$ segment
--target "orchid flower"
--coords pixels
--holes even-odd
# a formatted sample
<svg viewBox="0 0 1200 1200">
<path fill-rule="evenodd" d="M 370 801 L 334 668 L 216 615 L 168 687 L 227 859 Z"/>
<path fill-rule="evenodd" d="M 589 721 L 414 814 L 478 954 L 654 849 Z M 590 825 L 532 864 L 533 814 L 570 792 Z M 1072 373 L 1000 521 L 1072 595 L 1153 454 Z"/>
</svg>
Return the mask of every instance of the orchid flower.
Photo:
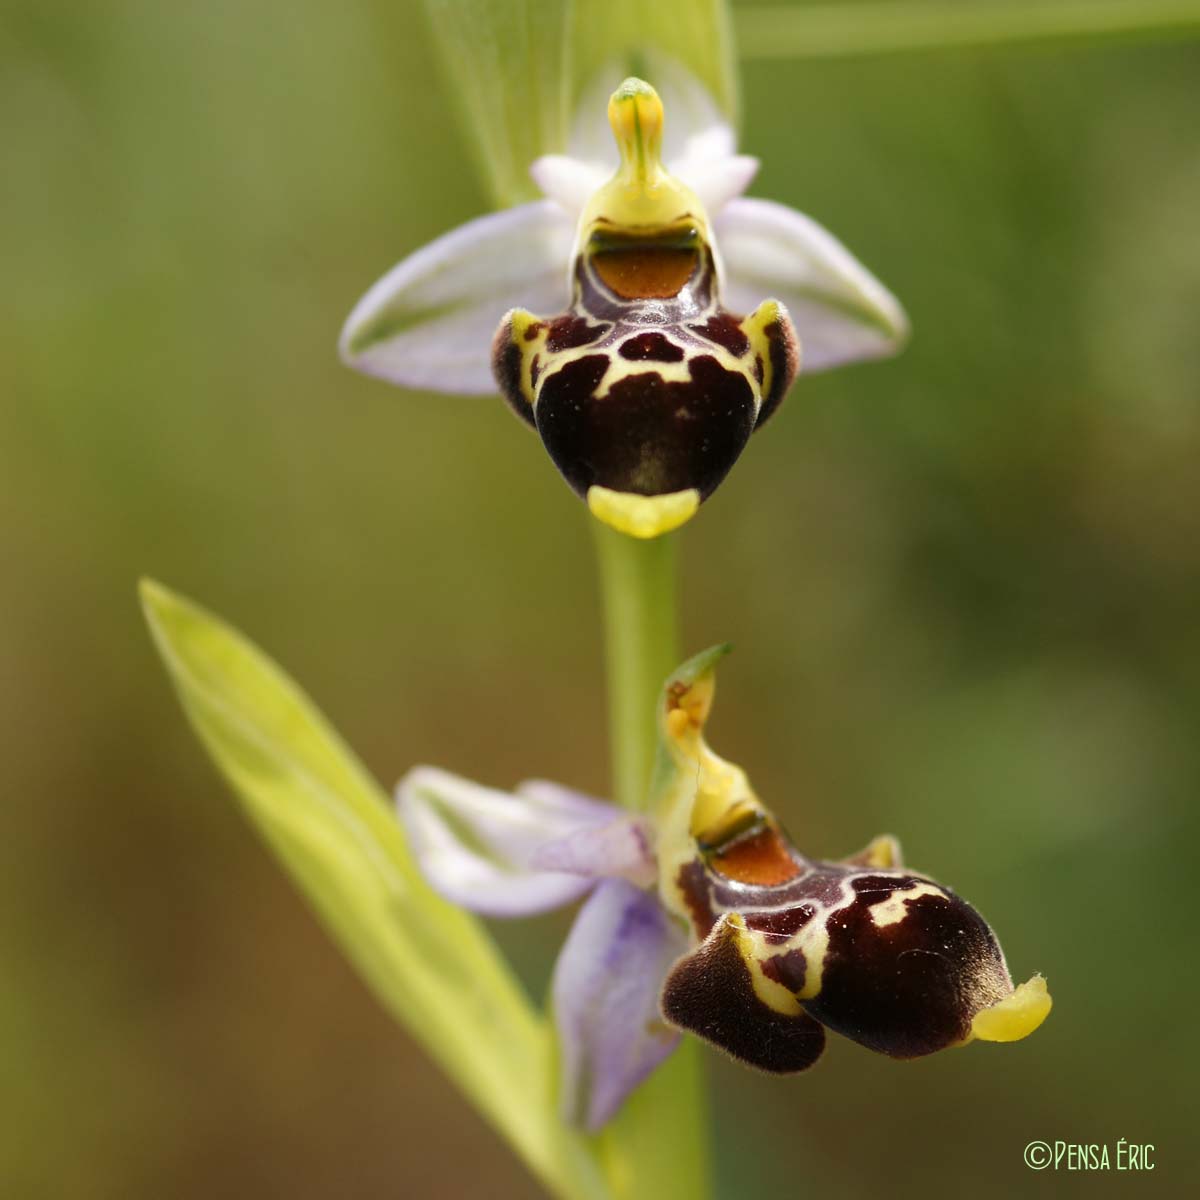
<svg viewBox="0 0 1200 1200">
<path fill-rule="evenodd" d="M 603 78 L 585 92 L 567 155 L 543 155 L 529 169 L 545 198 L 468 222 L 409 256 L 376 283 L 353 310 L 340 336 L 341 357 L 354 368 L 406 387 L 458 393 L 502 393 L 515 412 L 536 429 L 556 466 L 597 517 L 625 533 L 650 538 L 683 524 L 721 482 L 753 432 L 776 411 L 797 373 L 895 353 L 907 336 L 907 319 L 895 298 L 834 237 L 808 217 L 778 203 L 741 196 L 757 172 L 758 160 L 736 153 L 733 131 L 701 84 L 671 60 L 652 54 L 647 57 L 662 94 L 640 79 L 627 79 L 606 104 L 612 138 L 598 121 L 611 80 Z M 620 155 L 614 174 L 612 136 Z"/>
<path fill-rule="evenodd" d="M 683 664 L 667 683 L 658 706 L 660 751 L 650 815 L 643 817 L 545 782 L 523 784 L 512 793 L 496 792 L 430 767 L 416 768 L 398 786 L 399 811 L 417 861 L 433 888 L 456 903 L 494 917 L 537 913 L 586 897 L 561 952 L 552 978 L 553 1008 L 561 1050 L 563 1115 L 592 1131 L 606 1124 L 629 1093 L 675 1048 L 681 1030 L 692 1033 L 749 1065 L 775 1074 L 803 1071 L 820 1058 L 828 1029 L 893 1058 L 912 1059 L 974 1040 L 1012 1042 L 1032 1033 L 1048 1015 L 1052 1003 L 1041 975 L 1015 988 L 999 945 L 989 926 L 969 904 L 927 875 L 903 867 L 895 838 L 877 837 L 864 851 L 838 862 L 812 860 L 799 852 L 751 788 L 744 771 L 711 752 L 702 735 L 714 697 L 717 647 Z"/>
</svg>

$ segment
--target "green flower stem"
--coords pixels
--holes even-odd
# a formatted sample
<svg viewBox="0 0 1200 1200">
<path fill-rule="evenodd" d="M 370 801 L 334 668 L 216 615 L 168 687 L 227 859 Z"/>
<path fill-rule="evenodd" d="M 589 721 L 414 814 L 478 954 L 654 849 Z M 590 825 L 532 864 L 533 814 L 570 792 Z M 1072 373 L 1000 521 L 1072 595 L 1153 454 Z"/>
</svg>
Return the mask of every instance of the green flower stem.
<svg viewBox="0 0 1200 1200">
<path fill-rule="evenodd" d="M 677 534 L 642 541 L 619 533 L 593 520 L 603 598 L 614 798 L 626 808 L 640 810 L 646 806 L 657 746 L 656 701 L 662 686 L 680 661 L 677 613 Z M 686 1037 L 676 1052 L 631 1097 L 599 1138 L 598 1155 L 615 1200 L 660 1200 L 667 1195 L 699 1200 L 711 1195 L 707 1098 L 700 1045 Z"/>
<path fill-rule="evenodd" d="M 626 808 L 641 810 L 646 806 L 657 741 L 655 704 L 658 692 L 680 659 L 677 620 L 677 559 L 675 534 L 647 540 L 628 537 L 593 519 L 598 556 L 604 614 L 610 738 L 614 799 Z"/>
</svg>

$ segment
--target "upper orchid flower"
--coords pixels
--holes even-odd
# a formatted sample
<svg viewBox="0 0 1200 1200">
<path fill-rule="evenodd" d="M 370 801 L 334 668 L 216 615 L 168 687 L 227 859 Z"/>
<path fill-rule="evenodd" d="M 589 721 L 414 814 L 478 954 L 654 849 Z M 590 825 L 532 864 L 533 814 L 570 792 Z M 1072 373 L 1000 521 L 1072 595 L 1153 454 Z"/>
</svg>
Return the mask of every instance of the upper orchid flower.
<svg viewBox="0 0 1200 1200">
<path fill-rule="evenodd" d="M 974 1040 L 1014 1041 L 1034 1031 L 1052 1005 L 1040 975 L 1014 989 L 999 943 L 983 918 L 960 897 L 924 874 L 903 868 L 894 838 L 878 837 L 862 852 L 839 862 L 816 861 L 799 853 L 751 788 L 743 771 L 712 753 L 702 736 L 715 690 L 713 667 L 721 649 L 691 659 L 668 681 L 659 706 L 660 749 L 652 818 L 642 818 L 547 783 L 525 784 L 513 794 L 496 792 L 428 767 L 414 770 L 398 787 L 400 813 L 420 865 L 433 886 L 458 904 L 494 916 L 517 916 L 560 906 L 588 894 L 554 969 L 553 1004 L 562 1053 L 562 1093 L 568 1117 L 592 1130 L 606 1123 L 628 1093 L 676 1046 L 678 1029 L 689 1031 L 751 1065 L 777 1074 L 805 1070 L 822 1054 L 827 1028 L 893 1058 L 914 1058 Z"/>
<path fill-rule="evenodd" d="M 501 392 L 516 412 L 537 429 L 556 466 L 597 516 L 626 533 L 651 537 L 682 524 L 723 479 L 751 435 L 778 408 L 798 369 L 814 371 L 895 352 L 907 337 L 907 320 L 898 302 L 834 237 L 802 213 L 772 202 L 740 197 L 757 170 L 757 160 L 735 153 L 733 132 L 700 84 L 671 61 L 650 56 L 666 105 L 649 84 L 629 78 L 610 97 L 606 111 L 621 159 L 614 175 L 610 137 L 595 134 L 607 80 L 585 94 L 568 156 L 548 155 L 533 162 L 530 173 L 547 198 L 469 222 L 405 259 L 368 291 L 347 320 L 339 343 L 342 356 L 351 366 L 405 386 L 463 393 Z"/>
</svg>

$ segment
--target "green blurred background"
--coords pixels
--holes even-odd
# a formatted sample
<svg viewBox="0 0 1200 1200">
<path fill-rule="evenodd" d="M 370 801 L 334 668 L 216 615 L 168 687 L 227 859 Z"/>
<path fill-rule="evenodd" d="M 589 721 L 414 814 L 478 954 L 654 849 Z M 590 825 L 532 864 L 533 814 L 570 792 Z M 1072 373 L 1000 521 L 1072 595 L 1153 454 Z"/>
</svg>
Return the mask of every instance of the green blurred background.
<svg viewBox="0 0 1200 1200">
<path fill-rule="evenodd" d="M 0 679 L 0 954 L 0 1193 L 7 1197 L 531 1197 L 536 1185 L 370 998 L 244 824 L 184 722 L 142 627 L 133 585 L 146 572 L 225 614 L 289 667 L 385 783 L 428 760 L 500 786 L 536 772 L 603 794 L 607 772 L 595 583 L 585 517 L 528 431 L 499 401 L 408 395 L 340 368 L 333 343 L 351 303 L 393 261 L 487 205 L 450 113 L 421 11 L 398 0 L 4 1 L 0 5 Z M 802 207 L 835 230 L 908 304 L 916 338 L 902 359 L 806 380 L 684 536 L 687 649 L 733 639 L 712 732 L 813 855 L 838 856 L 885 829 L 901 836 L 910 860 L 969 896 L 1001 932 L 1015 976 L 1046 972 L 1057 1006 L 1032 1039 L 896 1065 L 838 1039 L 811 1076 L 769 1081 L 712 1058 L 722 1194 L 869 1196 L 1188 1193 L 1194 1184 L 1196 796 L 1200 783 L 1200 336 L 1200 46 L 1158 45 L 975 50 L 743 67 L 745 147 L 765 164 L 752 191 Z M 1114 1143 L 1121 1137 L 1158 1146 L 1153 1177 L 1032 1175 L 1020 1157 L 1030 1138 Z M 546 978 L 562 921 L 499 931 L 535 989 Z"/>
</svg>

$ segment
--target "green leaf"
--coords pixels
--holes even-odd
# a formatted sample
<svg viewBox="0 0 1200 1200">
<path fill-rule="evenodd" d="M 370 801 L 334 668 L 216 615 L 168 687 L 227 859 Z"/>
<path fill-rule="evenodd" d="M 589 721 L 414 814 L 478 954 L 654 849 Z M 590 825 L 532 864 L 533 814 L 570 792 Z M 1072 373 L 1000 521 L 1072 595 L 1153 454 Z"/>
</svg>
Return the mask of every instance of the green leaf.
<svg viewBox="0 0 1200 1200">
<path fill-rule="evenodd" d="M 743 58 L 802 60 L 1027 43 L 1109 41 L 1131 41 L 1193 37 L 1200 35 L 1200 5 L 1194 0 L 992 0 L 967 5 L 960 0 L 927 0 L 908 3 L 894 2 L 748 6 L 739 9 L 735 23 Z"/>
<path fill-rule="evenodd" d="M 480 922 L 441 899 L 422 880 L 384 794 L 296 684 L 237 631 L 157 583 L 142 583 L 141 596 L 149 626 L 191 723 L 250 818 L 379 999 L 405 1026 L 556 1194 L 576 1200 L 594 1200 L 609 1195 L 590 1147 L 562 1127 L 553 1106 L 550 1036 Z"/>
</svg>

